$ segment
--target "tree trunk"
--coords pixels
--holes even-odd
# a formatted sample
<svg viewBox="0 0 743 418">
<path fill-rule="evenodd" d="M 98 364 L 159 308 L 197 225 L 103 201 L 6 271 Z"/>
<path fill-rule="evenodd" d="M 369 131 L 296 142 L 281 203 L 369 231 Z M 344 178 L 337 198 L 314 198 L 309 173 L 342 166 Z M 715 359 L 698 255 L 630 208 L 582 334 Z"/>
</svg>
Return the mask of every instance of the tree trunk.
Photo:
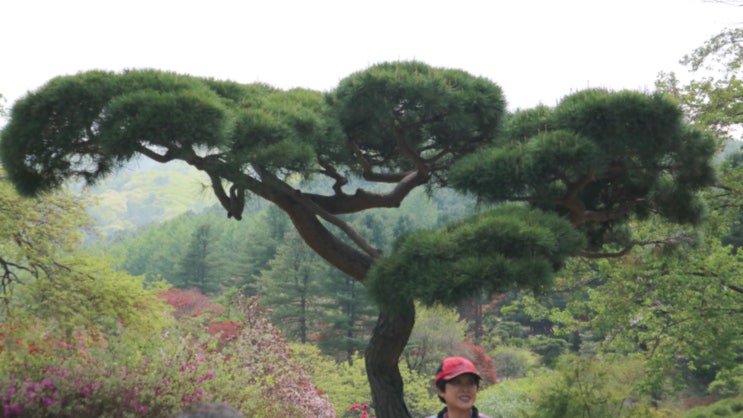
<svg viewBox="0 0 743 418">
<path fill-rule="evenodd" d="M 378 418 L 411 418 L 404 401 L 403 383 L 398 364 L 399 360 L 411 334 L 415 319 L 415 309 L 413 299 L 404 302 L 391 313 L 381 312 L 365 353 L 365 365 L 372 394 L 372 405 Z M 325 224 L 320 221 L 316 213 L 296 201 L 296 194 L 281 197 L 274 196 L 272 201 L 288 214 L 301 237 L 315 252 L 344 273 L 363 283 L 375 259 L 373 255 L 362 252 L 332 234 Z"/>
<path fill-rule="evenodd" d="M 391 314 L 381 313 L 372 334 L 365 356 L 366 369 L 372 393 L 372 404 L 378 418 L 410 418 L 411 416 L 404 401 L 403 393 L 403 383 L 399 368 L 399 360 L 412 331 L 415 318 L 415 308 L 412 300 L 406 302 L 405 306 L 400 309 L 400 313 Z"/>
</svg>

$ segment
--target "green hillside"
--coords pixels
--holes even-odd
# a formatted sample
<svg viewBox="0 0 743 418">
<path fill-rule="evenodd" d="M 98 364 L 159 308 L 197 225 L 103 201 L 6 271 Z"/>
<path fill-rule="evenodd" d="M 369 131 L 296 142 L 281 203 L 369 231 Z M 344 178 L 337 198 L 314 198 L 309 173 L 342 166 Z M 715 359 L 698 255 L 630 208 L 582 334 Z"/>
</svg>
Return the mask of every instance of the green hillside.
<svg viewBox="0 0 743 418">
<path fill-rule="evenodd" d="M 208 178 L 202 173 L 183 163 L 174 162 L 167 164 L 144 164 L 128 166 L 115 175 L 109 177 L 92 187 L 88 191 L 94 198 L 95 204 L 89 208 L 89 212 L 95 219 L 102 236 L 108 236 L 113 233 L 136 228 L 145 225 L 165 221 L 190 210 L 198 212 L 217 203 L 208 185 Z"/>
</svg>

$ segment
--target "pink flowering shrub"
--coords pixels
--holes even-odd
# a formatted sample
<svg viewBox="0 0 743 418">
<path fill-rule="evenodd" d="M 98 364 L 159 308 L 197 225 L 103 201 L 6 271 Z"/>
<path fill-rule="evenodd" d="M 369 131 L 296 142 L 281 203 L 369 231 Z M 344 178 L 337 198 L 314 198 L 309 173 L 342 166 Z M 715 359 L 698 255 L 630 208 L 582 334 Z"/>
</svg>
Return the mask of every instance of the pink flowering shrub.
<svg viewBox="0 0 743 418">
<path fill-rule="evenodd" d="M 10 331 L 2 329 L 0 352 L 0 395 L 3 417 L 53 417 L 118 416 L 157 417 L 168 416 L 195 401 L 225 402 L 249 416 L 309 416 L 323 418 L 335 418 L 332 405 L 318 391 L 305 372 L 290 360 L 286 344 L 252 298 L 236 295 L 229 306 L 238 326 L 229 326 L 234 338 L 220 341 L 220 333 L 210 334 L 208 317 L 199 336 L 193 333 L 193 325 L 169 328 L 149 344 L 134 347 L 124 344 L 121 336 L 111 335 L 104 338 L 79 332 L 68 338 L 53 331 L 48 324 L 37 323 Z"/>
<path fill-rule="evenodd" d="M 224 364 L 229 365 L 231 373 L 241 380 L 240 384 L 228 384 L 226 388 L 222 388 L 222 393 L 229 389 L 233 395 L 224 399 L 235 399 L 236 404 L 242 406 L 241 410 L 248 411 L 251 405 L 262 403 L 261 408 L 267 408 L 265 416 L 302 416 L 322 418 L 335 418 L 335 413 L 332 404 L 324 397 L 320 395 L 320 391 L 310 380 L 310 376 L 291 359 L 289 348 L 256 300 L 238 294 L 230 303 L 231 312 L 237 313 L 244 327 L 233 342 L 224 346 L 220 353 L 227 359 Z M 244 396 L 246 387 L 262 391 L 249 397 Z"/>
</svg>

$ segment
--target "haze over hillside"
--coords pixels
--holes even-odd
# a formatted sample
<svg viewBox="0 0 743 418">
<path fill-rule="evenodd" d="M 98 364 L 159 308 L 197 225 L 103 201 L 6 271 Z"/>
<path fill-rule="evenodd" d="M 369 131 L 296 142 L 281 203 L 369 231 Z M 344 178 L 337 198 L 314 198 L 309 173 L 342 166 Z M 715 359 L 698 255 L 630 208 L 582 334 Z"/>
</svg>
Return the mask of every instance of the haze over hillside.
<svg viewBox="0 0 743 418">
<path fill-rule="evenodd" d="M 87 192 L 94 197 L 95 204 L 87 209 L 95 219 L 101 236 L 109 236 L 114 233 L 137 228 L 148 224 L 162 222 L 188 211 L 199 212 L 218 203 L 208 185 L 208 177 L 184 163 L 176 162 L 161 164 L 142 159 L 124 168 L 89 188 Z"/>
</svg>

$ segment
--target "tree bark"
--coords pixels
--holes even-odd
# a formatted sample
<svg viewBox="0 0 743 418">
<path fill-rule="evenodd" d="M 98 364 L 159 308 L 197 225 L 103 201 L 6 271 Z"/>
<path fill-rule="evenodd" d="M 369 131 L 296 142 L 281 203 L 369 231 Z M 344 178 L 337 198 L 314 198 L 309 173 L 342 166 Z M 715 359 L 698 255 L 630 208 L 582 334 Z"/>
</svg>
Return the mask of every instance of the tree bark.
<svg viewBox="0 0 743 418">
<path fill-rule="evenodd" d="M 403 383 L 399 368 L 399 360 L 412 331 L 415 318 L 415 308 L 411 299 L 396 314 L 381 313 L 379 317 L 366 351 L 365 363 L 372 394 L 372 405 L 378 418 L 410 418 L 411 416 L 404 401 Z"/>
</svg>

